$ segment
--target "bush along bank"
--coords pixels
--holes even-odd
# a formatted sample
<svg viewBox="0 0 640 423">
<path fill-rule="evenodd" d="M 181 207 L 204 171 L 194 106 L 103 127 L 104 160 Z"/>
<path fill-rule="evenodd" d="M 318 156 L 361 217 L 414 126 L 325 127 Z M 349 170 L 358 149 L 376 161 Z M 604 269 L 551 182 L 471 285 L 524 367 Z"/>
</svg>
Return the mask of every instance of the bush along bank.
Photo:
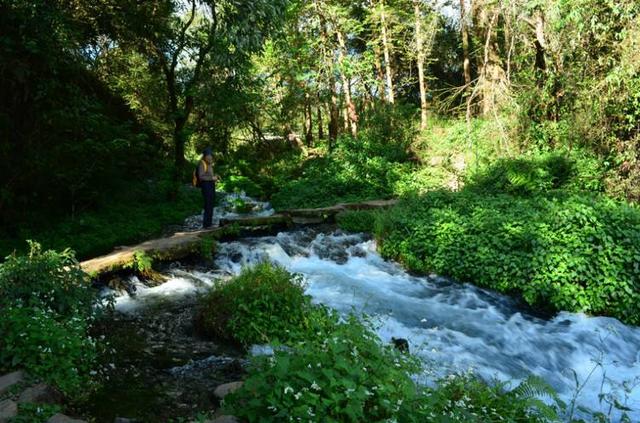
<svg viewBox="0 0 640 423">
<path fill-rule="evenodd" d="M 615 317 L 628 324 L 640 325 L 640 211 L 635 207 L 590 194 L 549 193 L 528 198 L 504 194 L 487 195 L 468 191 L 458 193 L 436 192 L 402 201 L 398 206 L 385 213 L 378 213 L 373 228 L 383 256 L 399 261 L 410 270 L 422 273 L 436 273 L 502 292 L 521 296 L 530 306 L 551 311 L 562 310 Z"/>
<path fill-rule="evenodd" d="M 63 397 L 69 405 L 81 404 L 98 385 L 96 379 L 100 373 L 98 359 L 105 350 L 89 333 L 93 324 L 107 308 L 96 303 L 96 291 L 91 285 L 89 278 L 80 268 L 72 252 L 68 250 L 61 252 L 43 251 L 38 243 L 30 243 L 30 252 L 24 256 L 11 255 L 0 266 L 0 375 L 12 371 L 21 370 L 29 376 L 29 382 L 42 381 L 53 389 L 46 388 L 43 392 L 53 392 L 53 398 Z M 60 410 L 59 406 L 31 410 L 28 405 L 19 405 L 20 413 L 15 421 L 43 421 Z"/>
<path fill-rule="evenodd" d="M 520 297 L 529 305 L 546 312 L 567 311 L 615 317 L 627 324 L 640 325 L 640 210 L 637 206 L 610 199 L 596 192 L 598 186 L 588 166 L 583 162 L 556 155 L 543 155 L 530 159 L 502 160 L 470 176 L 466 187 L 458 192 L 442 190 L 419 195 L 407 195 L 393 208 L 383 211 L 346 212 L 337 218 L 341 229 L 374 233 L 383 257 L 401 262 L 408 270 L 423 274 L 434 273 Z"/>
<path fill-rule="evenodd" d="M 270 342 L 274 347 L 275 355 L 253 357 L 247 378 L 240 389 L 224 398 L 223 411 L 249 422 L 272 421 L 312 421 L 335 422 L 384 421 L 419 422 L 454 421 L 477 422 L 509 421 L 532 422 L 557 421 L 560 407 L 552 390 L 542 381 L 531 378 L 511 391 L 503 384 L 489 385 L 470 375 L 455 375 L 441 381 L 438 388 L 427 388 L 416 383 L 413 377 L 423 372 L 420 360 L 381 342 L 367 318 L 352 315 L 341 318 L 324 307 L 312 304 L 309 297 L 304 295 L 300 278 L 273 264 L 266 262 L 247 269 L 229 282 L 215 288 L 201 299 L 199 312 L 202 329 L 223 330 L 239 343 Z M 538 396 L 549 396 L 554 406 L 549 406 L 538 400 Z M 219 307 L 222 299 L 236 298 L 225 307 Z"/>
</svg>

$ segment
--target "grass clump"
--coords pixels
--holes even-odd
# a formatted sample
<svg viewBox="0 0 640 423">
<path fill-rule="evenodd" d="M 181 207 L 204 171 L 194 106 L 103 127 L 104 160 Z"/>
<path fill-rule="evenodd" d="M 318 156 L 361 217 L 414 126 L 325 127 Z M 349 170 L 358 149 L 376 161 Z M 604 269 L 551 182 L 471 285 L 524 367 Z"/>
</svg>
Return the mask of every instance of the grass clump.
<svg viewBox="0 0 640 423">
<path fill-rule="evenodd" d="M 314 333 L 316 329 L 332 319 L 328 312 L 323 308 L 312 305 L 310 297 L 304 294 L 304 284 L 301 276 L 292 274 L 280 266 L 265 261 L 254 266 L 243 269 L 240 275 L 228 282 L 220 285 L 205 295 L 200 301 L 197 320 L 199 328 L 207 335 L 234 341 L 246 346 L 254 344 L 280 342 L 284 343 L 303 338 Z"/>
</svg>

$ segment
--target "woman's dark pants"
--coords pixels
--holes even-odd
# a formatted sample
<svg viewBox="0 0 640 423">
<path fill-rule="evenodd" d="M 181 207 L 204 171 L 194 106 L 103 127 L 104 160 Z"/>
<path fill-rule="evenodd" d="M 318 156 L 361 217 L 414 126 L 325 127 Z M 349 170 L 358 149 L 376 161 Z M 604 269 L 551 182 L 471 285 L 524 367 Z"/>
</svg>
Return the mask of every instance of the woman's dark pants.
<svg viewBox="0 0 640 423">
<path fill-rule="evenodd" d="M 215 185 L 213 181 L 201 181 L 201 188 L 203 196 L 204 202 L 203 228 L 207 228 L 212 226 L 213 210 L 214 206 L 215 190 Z"/>
</svg>

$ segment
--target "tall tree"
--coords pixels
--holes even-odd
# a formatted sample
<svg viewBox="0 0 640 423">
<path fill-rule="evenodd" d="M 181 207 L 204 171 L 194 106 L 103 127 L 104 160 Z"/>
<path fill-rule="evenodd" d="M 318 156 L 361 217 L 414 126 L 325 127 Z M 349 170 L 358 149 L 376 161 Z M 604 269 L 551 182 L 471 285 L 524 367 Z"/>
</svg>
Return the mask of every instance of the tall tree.
<svg viewBox="0 0 640 423">
<path fill-rule="evenodd" d="M 417 56 L 416 61 L 417 62 L 419 86 L 420 92 L 421 116 L 421 129 L 426 129 L 427 123 L 427 111 L 426 88 L 424 65 L 425 60 L 424 43 L 424 36 L 421 23 L 422 19 L 422 13 L 420 5 L 420 0 L 414 0 L 415 30 L 415 36 Z"/>
<path fill-rule="evenodd" d="M 471 62 L 469 56 L 469 40 L 468 19 L 467 17 L 465 0 L 460 0 L 460 28 L 462 41 L 463 59 L 463 70 L 465 85 L 468 88 L 471 84 Z"/>
<path fill-rule="evenodd" d="M 384 62 L 387 87 L 387 101 L 392 104 L 395 102 L 395 98 L 393 80 L 393 70 L 391 62 L 391 43 L 388 34 L 388 29 L 387 14 L 384 0 L 380 0 L 379 7 L 380 24 L 381 38 L 384 57 Z"/>
</svg>

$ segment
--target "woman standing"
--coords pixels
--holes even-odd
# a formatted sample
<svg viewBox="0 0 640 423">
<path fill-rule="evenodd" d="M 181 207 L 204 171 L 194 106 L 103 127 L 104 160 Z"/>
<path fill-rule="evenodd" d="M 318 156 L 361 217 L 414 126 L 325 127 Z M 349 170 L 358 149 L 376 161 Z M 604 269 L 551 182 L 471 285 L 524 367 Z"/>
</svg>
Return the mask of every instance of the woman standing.
<svg viewBox="0 0 640 423">
<path fill-rule="evenodd" d="M 203 156 L 198 166 L 197 174 L 204 201 L 203 228 L 207 229 L 212 226 L 213 212 L 215 193 L 215 183 L 218 179 L 213 170 L 213 158 L 211 148 L 206 148 L 203 152 Z"/>
</svg>

